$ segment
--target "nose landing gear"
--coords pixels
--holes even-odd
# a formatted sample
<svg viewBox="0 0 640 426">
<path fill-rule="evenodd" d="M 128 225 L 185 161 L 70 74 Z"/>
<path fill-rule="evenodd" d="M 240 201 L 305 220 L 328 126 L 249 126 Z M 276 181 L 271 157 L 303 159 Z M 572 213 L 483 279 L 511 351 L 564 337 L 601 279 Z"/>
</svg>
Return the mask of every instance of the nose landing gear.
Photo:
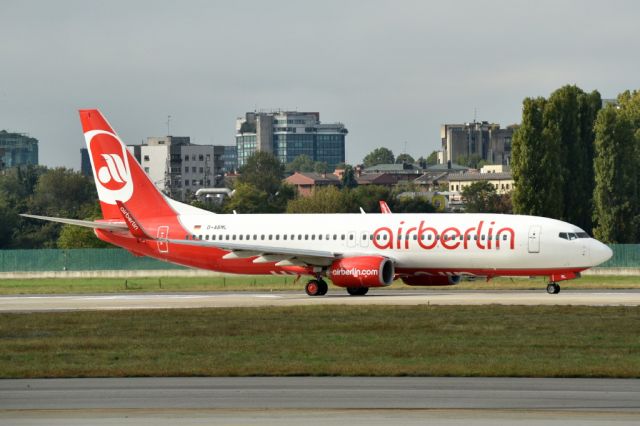
<svg viewBox="0 0 640 426">
<path fill-rule="evenodd" d="M 548 294 L 558 294 L 560 291 L 560 285 L 555 282 L 550 282 L 547 286 L 546 290 Z"/>
</svg>

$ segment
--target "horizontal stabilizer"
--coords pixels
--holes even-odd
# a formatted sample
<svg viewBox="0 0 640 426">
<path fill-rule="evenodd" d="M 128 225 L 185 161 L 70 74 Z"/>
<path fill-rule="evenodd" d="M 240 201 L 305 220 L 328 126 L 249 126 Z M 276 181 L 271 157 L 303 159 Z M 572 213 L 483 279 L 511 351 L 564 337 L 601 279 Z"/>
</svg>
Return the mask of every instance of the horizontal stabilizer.
<svg viewBox="0 0 640 426">
<path fill-rule="evenodd" d="M 91 228 L 112 231 L 124 231 L 128 230 L 127 224 L 123 222 L 111 222 L 91 221 L 75 219 L 53 217 L 25 214 L 20 214 L 20 216 L 36 219 L 67 224 Z"/>
</svg>

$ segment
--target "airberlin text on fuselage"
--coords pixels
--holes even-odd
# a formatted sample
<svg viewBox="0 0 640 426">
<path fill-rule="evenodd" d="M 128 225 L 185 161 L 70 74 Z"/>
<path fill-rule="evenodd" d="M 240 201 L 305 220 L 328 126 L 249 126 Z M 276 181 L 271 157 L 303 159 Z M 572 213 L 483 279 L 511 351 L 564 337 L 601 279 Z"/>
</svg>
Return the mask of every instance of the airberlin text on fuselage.
<svg viewBox="0 0 640 426">
<path fill-rule="evenodd" d="M 478 225 L 465 229 L 454 227 L 448 227 L 440 231 L 430 226 L 425 226 L 425 222 L 421 221 L 417 227 L 405 225 L 403 220 L 395 231 L 388 227 L 381 227 L 376 229 L 373 234 L 373 245 L 379 249 L 410 249 L 410 245 L 416 245 L 425 250 L 434 249 L 438 244 L 448 250 L 462 249 L 466 250 L 474 246 L 481 250 L 501 249 L 501 244 L 508 243 L 508 248 L 513 250 L 515 246 L 515 231 L 509 227 L 504 227 L 496 229 L 494 221 L 490 222 L 487 228 L 484 221 L 479 221 Z"/>
</svg>

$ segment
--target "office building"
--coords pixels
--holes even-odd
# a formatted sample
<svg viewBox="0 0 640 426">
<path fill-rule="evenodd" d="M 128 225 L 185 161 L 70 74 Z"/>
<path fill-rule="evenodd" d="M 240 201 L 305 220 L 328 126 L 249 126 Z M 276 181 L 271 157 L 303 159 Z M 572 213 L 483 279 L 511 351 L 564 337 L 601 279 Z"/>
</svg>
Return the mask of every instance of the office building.
<svg viewBox="0 0 640 426">
<path fill-rule="evenodd" d="M 0 170 L 11 167 L 27 165 L 38 165 L 38 140 L 22 133 L 10 133 L 3 129 L 0 133 Z"/>
<path fill-rule="evenodd" d="M 307 155 L 314 161 L 326 162 L 330 168 L 345 161 L 345 138 L 348 132 L 343 123 L 324 124 L 320 122 L 320 114 L 316 112 L 278 111 L 269 112 L 248 112 L 242 117 L 236 120 L 237 167 L 243 166 L 250 155 L 257 151 L 264 151 L 274 154 L 283 164 L 287 164 L 300 155 Z"/>
<path fill-rule="evenodd" d="M 481 122 L 459 124 L 441 124 L 441 136 L 442 150 L 439 156 L 439 163 L 444 164 L 450 162 L 459 164 L 462 160 L 475 157 L 487 163 L 509 165 L 511 160 L 512 137 L 517 126 L 511 126 L 501 129 L 499 124 L 490 123 L 485 121 Z"/>
<path fill-rule="evenodd" d="M 154 184 L 163 192 L 171 198 L 184 201 L 189 201 L 198 189 L 215 187 L 222 179 L 224 146 L 191 144 L 189 137 L 166 136 L 164 137 L 149 137 L 144 145 L 128 145 L 129 151 L 134 155 Z"/>
</svg>

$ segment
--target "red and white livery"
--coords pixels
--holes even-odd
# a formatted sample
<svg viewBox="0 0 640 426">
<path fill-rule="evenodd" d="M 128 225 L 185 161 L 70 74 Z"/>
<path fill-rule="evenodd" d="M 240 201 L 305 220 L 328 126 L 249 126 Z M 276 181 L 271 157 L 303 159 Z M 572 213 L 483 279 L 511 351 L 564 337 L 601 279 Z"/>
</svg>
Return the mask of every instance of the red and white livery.
<svg viewBox="0 0 640 426">
<path fill-rule="evenodd" d="M 98 110 L 80 110 L 80 117 L 92 165 L 103 216 L 102 220 L 92 221 L 25 215 L 31 217 L 94 228 L 97 237 L 140 256 L 147 256 L 190 267 L 239 274 L 289 274 L 310 276 L 306 289 L 309 295 L 324 295 L 328 288 L 324 276 L 353 295 L 364 295 L 370 287 L 389 286 L 396 278 L 411 286 L 456 285 L 463 276 L 549 276 L 548 292 L 557 293 L 561 289 L 556 282 L 579 277 L 580 272 L 608 260 L 613 255 L 610 248 L 589 236 L 576 226 L 558 220 L 531 216 L 487 214 L 304 214 L 275 215 L 271 214 L 215 214 L 167 198 L 154 185 L 103 116 Z M 391 213 L 386 204 L 381 203 L 382 213 Z"/>
</svg>

